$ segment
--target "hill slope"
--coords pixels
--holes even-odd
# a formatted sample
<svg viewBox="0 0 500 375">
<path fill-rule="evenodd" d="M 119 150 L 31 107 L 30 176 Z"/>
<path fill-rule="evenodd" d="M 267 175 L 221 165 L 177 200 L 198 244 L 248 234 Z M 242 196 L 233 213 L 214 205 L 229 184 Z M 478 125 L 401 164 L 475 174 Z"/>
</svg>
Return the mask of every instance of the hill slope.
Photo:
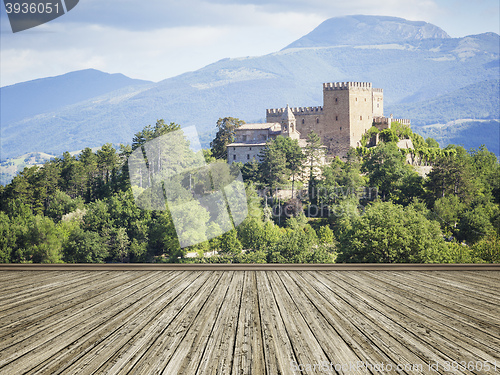
<svg viewBox="0 0 500 375">
<path fill-rule="evenodd" d="M 87 69 L 68 73 L 60 76 L 39 79 L 0 88 L 1 112 L 1 123 L 6 124 L 21 120 L 25 118 L 44 113 L 51 112 L 69 105 L 74 104 L 127 86 L 149 84 L 153 82 L 132 79 L 121 74 L 109 74 L 93 69 Z"/>
</svg>

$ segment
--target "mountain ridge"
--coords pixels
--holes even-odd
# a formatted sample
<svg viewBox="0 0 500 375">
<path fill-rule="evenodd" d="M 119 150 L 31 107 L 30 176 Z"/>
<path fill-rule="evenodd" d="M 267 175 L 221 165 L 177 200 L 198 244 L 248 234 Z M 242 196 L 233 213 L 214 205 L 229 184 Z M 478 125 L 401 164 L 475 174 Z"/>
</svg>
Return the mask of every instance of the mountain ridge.
<svg viewBox="0 0 500 375">
<path fill-rule="evenodd" d="M 443 39 L 451 37 L 444 30 L 432 24 L 422 21 L 410 21 L 403 18 L 384 16 L 351 15 L 353 16 L 336 17 L 326 20 L 309 33 L 288 45 L 283 49 L 295 48 L 344 45 L 356 45 L 369 44 L 375 42 L 382 44 L 428 39 Z"/>
<path fill-rule="evenodd" d="M 99 146 L 109 141 L 114 144 L 130 142 L 134 133 L 161 118 L 186 126 L 197 125 L 203 146 L 207 147 L 215 132 L 215 124 L 218 118 L 227 116 L 238 117 L 248 122 L 265 120 L 266 108 L 284 107 L 286 103 L 296 107 L 322 105 L 322 82 L 367 81 L 383 89 L 386 108 L 396 108 L 431 100 L 477 83 L 499 78 L 500 36 L 494 32 L 461 38 L 429 38 L 406 40 L 395 43 L 367 44 L 345 46 L 293 47 L 262 56 L 219 60 L 200 69 L 154 83 L 142 81 L 74 103 L 16 121 L 4 122 L 2 116 L 2 160 L 35 151 L 58 155 L 65 151 Z M 477 99 L 490 107 L 499 102 L 490 93 L 479 91 Z M 411 119 L 416 128 L 429 122 L 415 111 L 416 116 Z M 466 113 L 474 115 L 475 108 L 471 106 Z M 403 117 L 403 113 L 393 112 L 396 117 Z M 454 119 L 451 113 L 445 114 L 447 118 Z"/>
</svg>

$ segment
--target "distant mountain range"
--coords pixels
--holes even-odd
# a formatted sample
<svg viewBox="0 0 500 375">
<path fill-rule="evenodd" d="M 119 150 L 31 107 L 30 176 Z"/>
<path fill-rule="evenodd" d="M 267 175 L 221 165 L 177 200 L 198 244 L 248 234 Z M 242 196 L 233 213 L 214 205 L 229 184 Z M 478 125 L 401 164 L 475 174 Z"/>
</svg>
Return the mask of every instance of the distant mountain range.
<svg viewBox="0 0 500 375">
<path fill-rule="evenodd" d="M 204 146 L 208 146 L 215 133 L 215 123 L 219 117 L 232 116 L 251 122 L 264 120 L 266 108 L 290 106 L 313 106 L 322 104 L 322 82 L 365 81 L 384 89 L 386 114 L 411 118 L 414 129 L 423 134 L 432 134 L 444 145 L 450 138 L 457 144 L 470 140 L 461 120 L 472 121 L 477 137 L 477 147 L 484 143 L 498 154 L 499 137 L 492 137 L 500 127 L 495 124 L 482 138 L 480 128 L 486 119 L 493 125 L 499 119 L 500 35 L 489 33 L 452 39 L 440 27 L 424 22 L 417 22 L 391 17 L 369 16 L 350 16 L 329 19 L 305 36 L 281 50 L 264 56 L 224 59 L 201 69 L 155 83 L 131 79 L 120 74 L 109 74 L 93 70 L 86 70 L 18 84 L 1 88 L 1 161 L 34 151 L 57 155 L 65 151 L 99 146 L 105 143 L 129 143 L 136 132 L 160 118 L 187 126 L 196 124 Z M 448 128 L 430 125 L 452 123 L 461 124 L 451 138 L 441 136 L 440 129 Z"/>
</svg>

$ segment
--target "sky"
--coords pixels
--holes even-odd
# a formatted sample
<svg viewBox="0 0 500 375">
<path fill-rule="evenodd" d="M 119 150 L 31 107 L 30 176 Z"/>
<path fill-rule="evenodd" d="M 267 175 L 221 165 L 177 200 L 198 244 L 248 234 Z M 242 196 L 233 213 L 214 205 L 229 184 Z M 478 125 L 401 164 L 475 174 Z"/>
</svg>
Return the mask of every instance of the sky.
<svg viewBox="0 0 500 375">
<path fill-rule="evenodd" d="M 4 5 L 0 5 L 0 87 L 35 79 L 58 75 L 77 70 L 92 68 L 111 73 L 121 73 L 133 78 L 157 82 L 186 72 L 195 70 L 224 58 L 265 55 L 279 50 L 309 32 L 328 18 L 357 14 L 394 16 L 416 21 L 425 21 L 439 26 L 453 38 L 488 32 L 500 33 L 499 0 L 313 0 L 307 1 L 287 0 L 81 0 L 77 6 L 66 14 L 46 24 L 16 33 L 12 33 Z"/>
</svg>

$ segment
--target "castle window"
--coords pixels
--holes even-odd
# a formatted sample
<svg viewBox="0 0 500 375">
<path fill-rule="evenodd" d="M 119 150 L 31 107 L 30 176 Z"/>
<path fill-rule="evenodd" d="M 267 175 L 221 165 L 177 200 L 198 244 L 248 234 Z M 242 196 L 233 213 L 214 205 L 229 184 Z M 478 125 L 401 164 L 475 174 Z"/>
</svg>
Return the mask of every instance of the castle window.
<svg viewBox="0 0 500 375">
<path fill-rule="evenodd" d="M 355 99 L 356 103 L 357 101 L 357 96 Z"/>
<path fill-rule="evenodd" d="M 250 158 L 250 155 L 248 153 L 247 155 L 247 160 L 251 159 Z"/>
<path fill-rule="evenodd" d="M 335 116 L 335 120 L 338 121 L 338 116 Z"/>
<path fill-rule="evenodd" d="M 249 151 L 253 150 L 251 149 L 253 148 L 249 147 Z"/>
<path fill-rule="evenodd" d="M 305 119 L 302 119 L 302 124 L 305 124 Z"/>
<path fill-rule="evenodd" d="M 319 123 L 319 118 L 316 118 L 316 123 Z"/>
<path fill-rule="evenodd" d="M 233 147 L 233 151 L 235 151 L 235 147 Z"/>
<path fill-rule="evenodd" d="M 335 103 L 338 103 L 338 98 L 335 98 Z"/>
<path fill-rule="evenodd" d="M 362 116 L 360 116 L 360 120 L 362 120 Z"/>
<path fill-rule="evenodd" d="M 377 102 L 377 108 L 379 108 L 379 104 Z"/>
<path fill-rule="evenodd" d="M 342 127 L 340 127 L 340 130 L 342 130 Z"/>
<path fill-rule="evenodd" d="M 247 135 L 243 135 L 242 138 L 243 142 L 246 142 L 247 140 Z"/>
<path fill-rule="evenodd" d="M 236 160 L 236 155 L 234 153 L 233 158 L 233 160 Z"/>
</svg>

